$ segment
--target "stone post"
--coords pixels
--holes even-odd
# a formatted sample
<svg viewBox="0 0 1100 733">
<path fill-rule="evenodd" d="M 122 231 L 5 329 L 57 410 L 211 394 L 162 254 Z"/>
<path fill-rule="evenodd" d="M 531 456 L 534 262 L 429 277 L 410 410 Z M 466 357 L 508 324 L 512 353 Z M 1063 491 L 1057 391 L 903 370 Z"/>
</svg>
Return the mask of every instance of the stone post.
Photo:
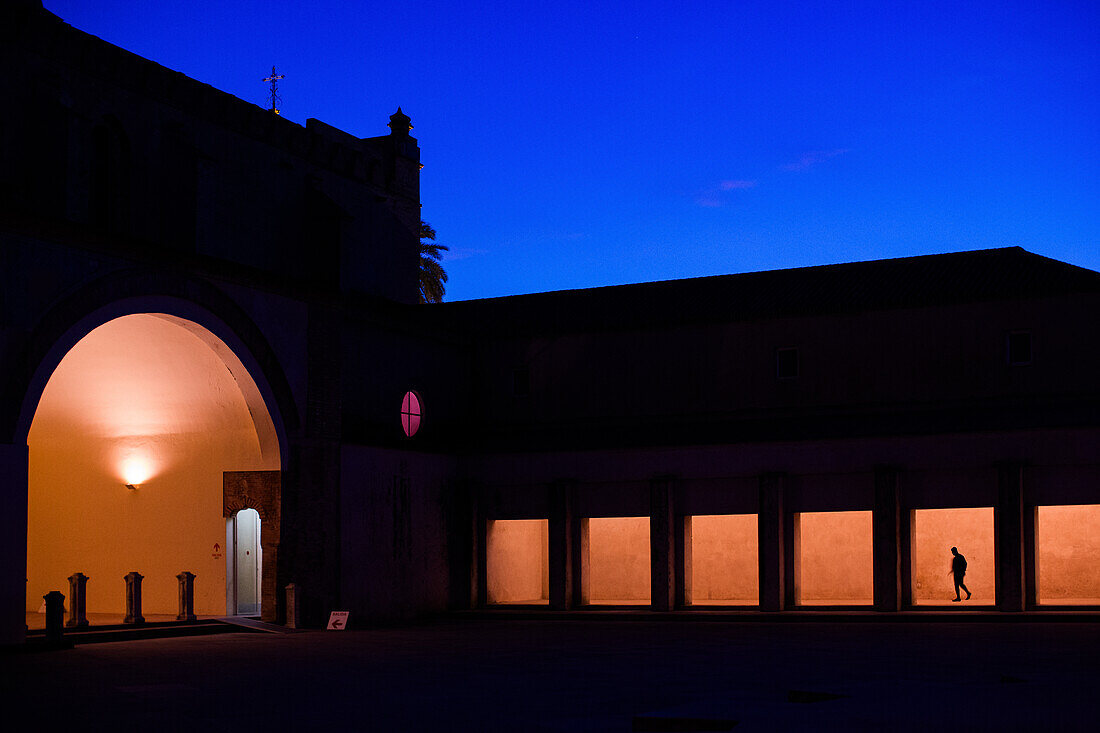
<svg viewBox="0 0 1100 733">
<path fill-rule="evenodd" d="M 574 515 L 570 524 L 572 555 L 572 569 L 571 573 L 572 583 L 572 608 L 587 606 L 590 601 L 590 565 L 589 542 L 589 519 L 585 517 L 579 517 Z"/>
<path fill-rule="evenodd" d="M 573 534 L 571 530 L 573 519 L 573 493 L 570 482 L 565 480 L 552 483 L 549 488 L 548 552 L 549 556 L 549 607 L 555 610 L 565 610 L 573 607 Z"/>
<path fill-rule="evenodd" d="M 675 606 L 675 573 L 676 555 L 672 480 L 667 477 L 660 477 L 650 480 L 650 542 L 651 564 L 651 606 L 654 611 L 672 611 Z"/>
<path fill-rule="evenodd" d="M 51 591 L 43 596 L 46 606 L 46 640 L 50 643 L 56 643 L 61 642 L 63 635 L 63 624 L 65 596 L 59 591 Z"/>
<path fill-rule="evenodd" d="M 78 572 L 68 577 L 70 585 L 70 594 L 69 617 L 65 626 L 83 628 L 89 625 L 86 615 L 86 583 L 89 578 L 82 573 Z"/>
<path fill-rule="evenodd" d="M 196 616 L 194 612 L 194 580 L 196 576 L 192 573 L 188 571 L 184 571 L 176 576 L 179 582 L 179 612 L 177 616 L 177 621 L 192 621 L 196 620 Z"/>
<path fill-rule="evenodd" d="M 678 509 L 675 518 L 675 533 L 674 544 L 677 558 L 675 566 L 675 600 L 676 608 L 686 608 L 692 606 L 693 596 L 693 590 L 692 517 L 688 515 L 678 515 Z"/>
<path fill-rule="evenodd" d="M 285 587 L 286 607 L 286 628 L 300 628 L 301 618 L 300 597 L 296 583 L 290 583 Z"/>
<path fill-rule="evenodd" d="M 127 574 L 124 578 L 126 585 L 126 615 L 124 619 L 124 624 L 140 625 L 145 623 L 145 619 L 142 615 L 141 583 L 144 577 L 135 571 Z"/>
<path fill-rule="evenodd" d="M 901 514 L 898 475 L 898 471 L 892 467 L 881 466 L 874 469 L 874 502 L 872 515 L 873 533 L 873 590 L 875 611 L 900 611 L 901 603 L 901 565 L 902 555 L 900 546 L 901 532 Z"/>
<path fill-rule="evenodd" d="M 1015 461 L 998 464 L 998 492 L 997 503 L 994 508 L 995 566 L 995 592 L 997 609 L 1001 611 L 1023 611 L 1025 606 L 1024 510 L 1023 501 L 1023 466 Z"/>
<path fill-rule="evenodd" d="M 760 611 L 780 611 L 784 609 L 788 594 L 786 586 L 787 566 L 786 550 L 788 542 L 786 536 L 786 521 L 783 492 L 784 483 L 782 474 L 763 474 L 759 480 L 758 541 Z"/>
</svg>

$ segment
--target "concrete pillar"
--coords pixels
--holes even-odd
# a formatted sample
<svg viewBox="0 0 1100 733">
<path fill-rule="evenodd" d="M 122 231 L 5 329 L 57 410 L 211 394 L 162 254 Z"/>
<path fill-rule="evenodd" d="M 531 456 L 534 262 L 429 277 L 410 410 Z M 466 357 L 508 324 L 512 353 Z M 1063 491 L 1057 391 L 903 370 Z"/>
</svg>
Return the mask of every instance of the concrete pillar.
<svg viewBox="0 0 1100 733">
<path fill-rule="evenodd" d="M 1039 605 L 1038 588 L 1039 575 L 1038 552 L 1038 507 L 1030 503 L 1025 495 L 1023 510 L 1023 540 L 1024 562 L 1024 601 L 1026 609 L 1034 609 Z"/>
<path fill-rule="evenodd" d="M 0 443 L 0 646 L 22 644 L 26 635 L 27 545 L 28 447 L 23 443 L 18 445 Z"/>
<path fill-rule="evenodd" d="M 672 479 L 665 477 L 659 477 L 650 480 L 650 546 L 651 568 L 651 605 L 653 610 L 662 611 L 671 611 L 675 606 L 675 567 L 676 559 Z"/>
<path fill-rule="evenodd" d="M 790 609 L 799 605 L 801 597 L 801 570 L 800 566 L 801 556 L 801 551 L 800 547 L 801 537 L 800 523 L 801 515 L 790 510 L 787 502 L 784 500 L 783 527 L 784 608 Z"/>
<path fill-rule="evenodd" d="M 873 538 L 873 568 L 874 608 L 878 611 L 898 611 L 901 606 L 901 553 L 900 546 L 901 532 L 900 527 L 901 519 L 898 472 L 894 467 L 876 467 L 874 473 Z"/>
<path fill-rule="evenodd" d="M 674 546 L 677 560 L 675 564 L 675 608 L 686 608 L 692 606 L 693 594 L 692 519 L 691 515 L 681 516 L 677 514 L 674 518 L 675 535 L 674 540 Z"/>
<path fill-rule="evenodd" d="M 574 607 L 573 586 L 573 533 L 571 529 L 574 521 L 574 492 L 572 482 L 566 481 L 556 481 L 549 486 L 548 547 L 550 608 L 556 610 L 565 610 Z"/>
<path fill-rule="evenodd" d="M 759 483 L 758 544 L 760 609 L 764 611 L 781 611 L 786 607 L 788 596 L 787 580 L 790 569 L 788 564 L 790 524 L 787 520 L 784 503 L 784 477 L 780 474 L 771 473 L 761 475 Z M 795 567 L 794 577 L 797 578 L 797 567 Z"/>
<path fill-rule="evenodd" d="M 69 617 L 65 625 L 69 627 L 83 628 L 89 625 L 86 615 L 86 583 L 89 578 L 82 573 L 78 572 L 68 577 L 70 585 L 69 606 Z"/>
<path fill-rule="evenodd" d="M 301 605 L 301 599 L 298 587 L 295 583 L 290 583 L 285 586 L 286 610 L 286 628 L 302 628 Z"/>
<path fill-rule="evenodd" d="M 184 571 L 176 576 L 179 583 L 179 612 L 177 616 L 177 621 L 192 621 L 196 620 L 196 616 L 194 612 L 194 580 L 196 576 L 192 573 L 188 571 Z"/>
<path fill-rule="evenodd" d="M 573 608 L 585 606 L 590 603 L 590 566 L 589 543 L 589 520 L 585 517 L 580 517 L 574 514 L 570 527 L 572 555 L 572 586 Z"/>
<path fill-rule="evenodd" d="M 1023 466 L 1016 462 L 1007 462 L 997 465 L 998 485 L 997 503 L 994 509 L 995 554 L 996 562 L 995 580 L 997 609 L 1004 612 L 1024 610 L 1025 588 L 1023 480 Z"/>
<path fill-rule="evenodd" d="M 142 605 L 141 584 L 144 576 L 135 571 L 127 574 L 124 578 L 126 585 L 126 615 L 124 619 L 125 624 L 139 625 L 144 624 L 145 620 L 142 614 Z"/>
<path fill-rule="evenodd" d="M 901 608 L 910 608 L 914 605 L 913 596 L 913 531 L 915 520 L 915 512 L 902 500 L 899 512 L 899 549 L 900 557 L 899 564 L 901 595 Z"/>
<path fill-rule="evenodd" d="M 59 591 L 51 591 L 43 596 L 46 606 L 46 641 L 52 643 L 60 642 L 63 636 L 64 606 L 65 596 Z"/>
</svg>

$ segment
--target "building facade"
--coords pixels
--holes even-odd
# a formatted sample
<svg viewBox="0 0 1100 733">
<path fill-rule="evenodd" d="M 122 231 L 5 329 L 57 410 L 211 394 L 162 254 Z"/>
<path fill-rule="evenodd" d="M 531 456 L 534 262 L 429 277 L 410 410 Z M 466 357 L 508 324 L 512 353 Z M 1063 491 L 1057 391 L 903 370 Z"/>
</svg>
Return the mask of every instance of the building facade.
<svg viewBox="0 0 1100 733">
<path fill-rule="evenodd" d="M 313 119 L 303 127 L 71 28 L 32 1 L 0 10 L 5 96 L 14 111 L 0 126 L 1 186 L 0 415 L 0 636 L 17 642 L 45 591 L 66 590 L 70 573 L 87 574 L 89 611 L 118 612 L 127 571 L 145 574 L 148 612 L 174 613 L 175 573 L 195 572 L 200 613 L 259 611 L 268 621 L 319 624 L 330 610 L 351 610 L 354 624 L 503 603 L 569 609 L 610 603 L 670 610 L 726 606 L 766 611 L 844 605 L 891 611 L 951 601 L 950 545 L 968 555 L 972 603 L 1004 611 L 1100 603 L 1099 274 L 1013 248 L 433 305 L 416 304 L 420 150 L 400 109 L 385 136 L 359 138 Z"/>
</svg>

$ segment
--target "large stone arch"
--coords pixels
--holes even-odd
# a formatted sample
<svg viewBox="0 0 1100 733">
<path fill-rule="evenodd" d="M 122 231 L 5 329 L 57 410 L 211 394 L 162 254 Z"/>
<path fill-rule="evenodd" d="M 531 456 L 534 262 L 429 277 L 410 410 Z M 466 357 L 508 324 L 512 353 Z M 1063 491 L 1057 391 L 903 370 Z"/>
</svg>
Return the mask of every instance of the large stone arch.
<svg viewBox="0 0 1100 733">
<path fill-rule="evenodd" d="M 255 382 L 276 427 L 285 468 L 286 436 L 298 429 L 300 422 L 295 400 L 279 359 L 260 329 L 236 302 L 210 283 L 166 269 L 135 268 L 116 271 L 89 283 L 59 302 L 44 314 L 30 336 L 16 384 L 11 392 L 21 402 L 15 410 L 9 408 L 2 424 L 12 443 L 25 443 L 38 401 L 47 381 L 63 357 L 78 341 L 100 325 L 115 318 L 140 313 L 158 313 L 197 324 L 223 342 Z"/>
<path fill-rule="evenodd" d="M 165 270 L 123 269 L 89 283 L 58 302 L 41 316 L 25 343 L 22 362 L 16 365 L 16 378 L 7 391 L 8 400 L 0 415 L 0 430 L 9 437 L 13 451 L 4 453 L 6 476 L 0 483 L 13 530 L 2 544 L 2 560 L 8 571 L 2 574 L 0 596 L 5 608 L 0 617 L 0 641 L 17 641 L 24 627 L 15 611 L 25 593 L 22 581 L 26 565 L 27 474 L 26 445 L 31 423 L 47 382 L 63 357 L 92 330 L 114 319 L 133 314 L 153 314 L 182 326 L 207 343 L 235 374 L 247 375 L 242 390 L 251 409 L 263 407 L 271 419 L 271 435 L 259 436 L 278 452 L 280 471 L 272 472 L 280 489 L 289 454 L 288 433 L 298 430 L 300 422 L 295 400 L 279 359 L 261 330 L 229 296 L 208 282 Z M 278 543 L 280 511 L 264 506 L 268 527 L 275 531 L 268 539 Z M 276 579 L 273 572 L 266 584 L 273 594 Z M 271 603 L 264 615 L 274 619 L 275 603 Z M 281 501 L 281 491 L 277 493 L 274 501 Z"/>
</svg>

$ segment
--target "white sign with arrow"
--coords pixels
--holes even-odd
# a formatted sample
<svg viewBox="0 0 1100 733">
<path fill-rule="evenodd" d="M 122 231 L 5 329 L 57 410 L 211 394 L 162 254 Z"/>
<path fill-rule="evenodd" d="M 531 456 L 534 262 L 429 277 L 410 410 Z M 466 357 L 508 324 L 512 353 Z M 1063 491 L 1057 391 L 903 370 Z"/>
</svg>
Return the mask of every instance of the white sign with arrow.
<svg viewBox="0 0 1100 733">
<path fill-rule="evenodd" d="M 347 622 L 350 612 L 348 611 L 332 611 L 326 628 L 329 630 L 343 630 L 347 627 Z"/>
</svg>

